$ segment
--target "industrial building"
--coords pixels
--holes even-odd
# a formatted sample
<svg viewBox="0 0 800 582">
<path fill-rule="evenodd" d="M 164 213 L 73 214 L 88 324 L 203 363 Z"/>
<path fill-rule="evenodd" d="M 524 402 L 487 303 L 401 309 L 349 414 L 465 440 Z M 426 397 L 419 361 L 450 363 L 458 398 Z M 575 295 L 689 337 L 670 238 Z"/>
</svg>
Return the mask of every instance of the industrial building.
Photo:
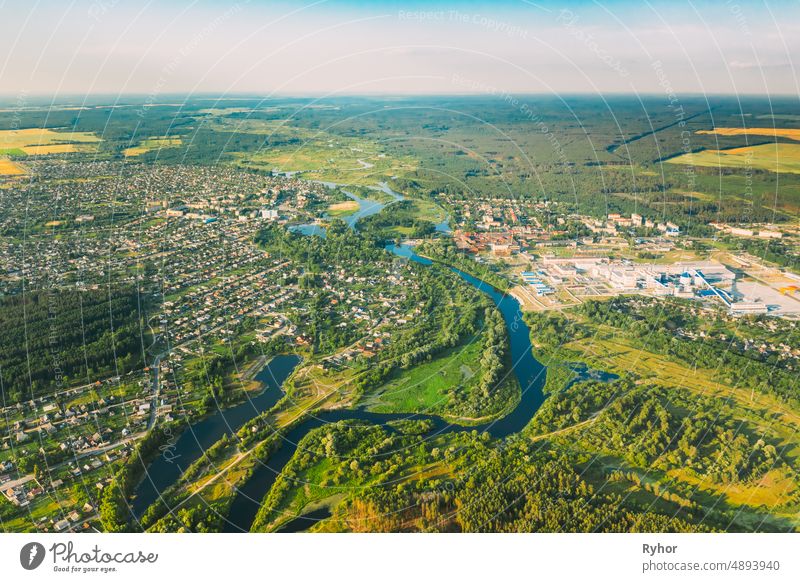
<svg viewBox="0 0 800 582">
<path fill-rule="evenodd" d="M 607 258 L 566 258 L 544 257 L 541 262 L 542 268 L 536 272 L 527 271 L 522 274 L 523 281 L 534 288 L 539 295 L 554 293 L 554 286 L 565 285 L 578 294 L 583 289 L 607 289 L 621 293 L 641 292 L 661 296 L 672 296 L 686 298 L 703 298 L 719 301 L 734 313 L 768 313 L 768 306 L 763 302 L 745 298 L 734 292 L 736 274 L 721 263 L 710 261 L 701 261 L 677 263 L 671 265 L 639 264 L 628 261 L 613 261 Z"/>
</svg>

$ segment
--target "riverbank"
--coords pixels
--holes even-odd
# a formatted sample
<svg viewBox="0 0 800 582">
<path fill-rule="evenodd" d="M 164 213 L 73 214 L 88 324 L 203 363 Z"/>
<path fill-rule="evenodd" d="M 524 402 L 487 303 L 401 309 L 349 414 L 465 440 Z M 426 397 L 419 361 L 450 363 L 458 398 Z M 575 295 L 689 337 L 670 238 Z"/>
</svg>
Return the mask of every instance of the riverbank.
<svg viewBox="0 0 800 582">
<path fill-rule="evenodd" d="M 281 385 L 300 362 L 300 357 L 293 354 L 273 357 L 258 373 L 255 377 L 264 387 L 261 393 L 229 408 L 219 410 L 186 426 L 179 434 L 170 431 L 165 442 L 160 445 L 161 453 L 148 466 L 144 476 L 134 490 L 131 506 L 134 515 L 141 516 L 150 505 L 161 498 L 162 494 L 179 480 L 183 474 L 194 462 L 200 458 L 224 435 L 232 436 L 249 420 L 272 408 L 282 397 Z"/>
<path fill-rule="evenodd" d="M 489 269 L 487 265 L 475 261 L 465 256 L 460 251 L 450 250 L 448 246 L 443 248 L 444 243 L 440 240 L 432 241 L 424 240 L 419 245 L 419 254 L 430 260 L 467 273 L 491 285 L 496 289 L 504 293 L 508 293 L 512 287 L 511 283 L 505 278 Z"/>
<path fill-rule="evenodd" d="M 423 420 L 429 422 L 430 434 L 439 436 L 451 433 L 474 431 L 487 433 L 491 437 L 502 439 L 512 434 L 520 433 L 528 424 L 543 401 L 544 395 L 542 391 L 546 368 L 533 357 L 529 328 L 524 321 L 517 301 L 494 288 L 487 283 L 457 269 L 452 269 L 454 273 L 485 294 L 493 301 L 502 314 L 510 341 L 511 357 L 511 369 L 516 376 L 520 387 L 520 396 L 516 406 L 504 416 L 480 425 L 468 426 L 449 423 L 441 417 L 422 414 L 381 414 L 358 409 L 341 409 L 321 413 L 301 421 L 288 431 L 281 434 L 282 446 L 254 470 L 233 501 L 224 532 L 250 531 L 262 502 L 285 467 L 293 457 L 301 440 L 314 429 L 344 420 L 352 420 L 383 426 L 392 421 Z M 430 261 L 416 255 L 407 245 L 389 245 L 387 249 L 401 257 L 429 266 Z"/>
<path fill-rule="evenodd" d="M 290 418 L 265 418 L 259 414 L 271 406 L 261 406 L 245 420 L 228 423 L 222 413 L 216 414 L 182 434 L 175 446 L 181 462 L 168 465 L 160 456 L 149 469 L 158 476 L 137 493 L 135 501 L 140 510 L 155 501 L 173 484 L 180 480 L 182 466 L 188 468 L 224 435 L 232 435 L 244 427 L 249 427 L 238 446 L 248 447 L 245 452 L 235 450 L 237 442 L 223 443 L 226 466 L 235 471 L 235 497 L 223 506 L 228 515 L 224 531 L 249 531 L 262 502 L 285 467 L 295 455 L 299 443 L 316 428 L 344 421 L 362 423 L 366 426 L 389 427 L 391 423 L 412 420 L 424 421 L 430 435 L 439 437 L 452 433 L 484 433 L 488 437 L 499 439 L 521 432 L 530 422 L 543 400 L 544 366 L 533 357 L 529 328 L 524 323 L 517 301 L 492 285 L 458 268 L 449 267 L 454 274 L 487 296 L 499 311 L 509 339 L 509 360 L 505 369 L 514 377 L 516 395 L 502 411 L 482 417 L 452 417 L 411 412 L 397 413 L 382 413 L 350 408 L 321 411 L 318 404 L 310 405 Z M 398 256 L 423 265 L 431 265 L 433 261 L 417 255 L 408 245 L 390 245 L 386 248 Z M 280 378 L 273 378 L 272 407 L 283 397 L 279 387 L 291 374 L 289 370 Z M 260 450 L 256 457 L 252 453 L 254 449 Z M 216 482 L 213 475 L 208 482 Z M 230 473 L 225 480 L 230 481 Z"/>
</svg>

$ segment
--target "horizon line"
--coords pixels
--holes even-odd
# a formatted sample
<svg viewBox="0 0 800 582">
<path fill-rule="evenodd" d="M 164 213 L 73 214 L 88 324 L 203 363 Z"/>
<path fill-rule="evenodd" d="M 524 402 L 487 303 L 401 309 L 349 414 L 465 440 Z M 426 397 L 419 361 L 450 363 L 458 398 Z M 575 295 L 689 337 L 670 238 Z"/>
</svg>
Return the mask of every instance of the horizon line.
<svg viewBox="0 0 800 582">
<path fill-rule="evenodd" d="M 506 91 L 489 93 L 439 92 L 422 93 L 404 92 L 374 92 L 352 93 L 310 92 L 297 93 L 291 92 L 252 92 L 246 91 L 227 94 L 223 92 L 210 91 L 194 92 L 171 92 L 159 93 L 160 98 L 180 97 L 185 98 L 250 99 L 291 98 L 295 99 L 312 98 L 335 98 L 360 97 L 364 98 L 397 97 L 403 98 L 416 97 L 494 97 L 503 98 L 509 96 L 565 97 L 566 96 L 595 97 L 614 96 L 647 97 L 665 97 L 664 92 L 652 91 L 639 92 L 625 91 L 596 92 L 568 91 L 558 93 L 533 91 Z M 61 94 L 56 94 L 45 92 L 27 92 L 23 90 L 15 92 L 0 91 L 0 99 L 34 98 L 39 99 L 57 99 L 99 97 L 121 97 L 152 98 L 152 93 L 135 91 L 119 93 L 101 91 L 85 93 L 70 92 Z M 734 93 L 730 92 L 675 92 L 675 95 L 683 97 L 759 97 L 763 98 L 780 97 L 794 97 L 800 99 L 800 93 L 792 92 L 755 93 L 749 92 Z M 170 105 L 156 101 L 151 101 L 150 106 Z"/>
</svg>

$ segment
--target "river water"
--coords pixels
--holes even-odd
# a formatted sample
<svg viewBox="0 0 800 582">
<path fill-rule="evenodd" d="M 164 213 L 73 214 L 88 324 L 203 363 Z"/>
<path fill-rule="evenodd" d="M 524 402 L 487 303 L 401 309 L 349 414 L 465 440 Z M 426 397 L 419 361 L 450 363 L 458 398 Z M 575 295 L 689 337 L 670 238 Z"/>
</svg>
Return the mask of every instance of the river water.
<svg viewBox="0 0 800 582">
<path fill-rule="evenodd" d="M 501 312 L 508 332 L 512 362 L 507 373 L 515 375 L 521 388 L 521 398 L 516 407 L 503 418 L 477 426 L 452 425 L 439 417 L 422 414 L 382 414 L 360 409 L 341 409 L 308 417 L 282 435 L 280 447 L 264 462 L 258 465 L 251 476 L 238 490 L 223 530 L 227 532 L 249 531 L 261 503 L 282 470 L 294 454 L 301 439 L 310 431 L 326 424 L 346 420 L 354 420 L 373 425 L 381 425 L 398 420 L 428 420 L 433 424 L 429 436 L 440 434 L 475 430 L 488 433 L 495 438 L 503 438 L 521 431 L 529 422 L 542 403 L 545 368 L 533 355 L 529 329 L 523 320 L 519 304 L 513 297 L 503 294 L 486 283 L 453 267 L 453 272 L 475 288 L 488 295 Z M 233 434 L 250 419 L 274 406 L 282 395 L 280 387 L 301 360 L 296 356 L 277 356 L 256 376 L 265 386 L 265 390 L 258 396 L 233 408 L 221 411 L 192 425 L 149 466 L 146 477 L 136 489 L 133 504 L 134 513 L 139 516 L 171 485 L 175 483 L 185 469 L 225 434 Z M 386 204 L 367 200 L 351 195 L 361 206 L 348 223 L 353 228 L 358 219 L 379 212 Z M 311 515 L 298 517 L 288 524 L 283 531 L 303 531 L 327 515 L 325 511 L 317 510 Z M 409 244 L 392 245 L 385 248 L 397 256 L 429 266 L 431 261 L 416 254 Z M 382 183 L 380 188 L 396 200 L 403 198 Z M 324 231 L 298 228 L 301 233 L 324 235 Z"/>
<path fill-rule="evenodd" d="M 232 435 L 249 420 L 274 406 L 282 396 L 281 386 L 302 359 L 295 355 L 281 355 L 273 358 L 255 377 L 265 387 L 262 392 L 240 404 L 217 412 L 192 424 L 177 437 L 166 441 L 161 448 L 161 454 L 150 463 L 144 478 L 135 489 L 132 509 L 135 516 L 141 516 L 150 504 L 156 501 L 162 492 L 177 481 L 181 474 L 209 448 L 225 434 Z"/>
<path fill-rule="evenodd" d="M 405 199 L 402 195 L 392 190 L 385 182 L 381 182 L 379 186 L 373 189 L 382 192 L 392 197 L 392 201 L 386 203 L 371 199 L 362 198 L 346 190 L 342 190 L 346 196 L 358 203 L 359 209 L 352 214 L 343 218 L 344 222 L 351 228 L 355 228 L 356 224 L 362 219 L 378 213 L 389 204 Z M 312 223 L 289 226 L 289 230 L 293 232 L 298 232 L 304 235 L 314 235 L 326 238 L 326 228 L 318 224 Z M 436 227 L 438 232 L 449 232 L 449 227 L 446 219 Z M 338 187 L 342 185 L 331 182 L 317 181 L 322 184 L 330 188 Z"/>
<path fill-rule="evenodd" d="M 462 426 L 448 423 L 439 417 L 422 414 L 382 414 L 359 409 L 324 412 L 303 421 L 283 435 L 280 448 L 254 470 L 253 474 L 239 490 L 233 502 L 223 532 L 249 531 L 263 499 L 284 467 L 293 456 L 301 439 L 310 431 L 323 425 L 344 420 L 357 420 L 369 424 L 385 424 L 390 421 L 410 419 L 431 421 L 433 425 L 430 436 L 447 433 L 475 430 L 488 433 L 495 438 L 503 438 L 520 431 L 528 424 L 543 401 L 542 387 L 544 382 L 545 367 L 533 357 L 529 328 L 523 321 L 518 302 L 513 297 L 503 294 L 479 279 L 455 268 L 451 269 L 464 280 L 489 296 L 501 312 L 508 330 L 513 364 L 507 373 L 515 374 L 522 391 L 520 401 L 513 411 L 500 419 L 479 426 Z M 415 254 L 409 245 L 387 245 L 387 249 L 396 255 L 429 266 L 431 261 Z M 312 526 L 316 521 L 309 515 L 305 520 L 301 517 L 291 521 L 291 526 L 281 531 L 300 531 Z M 296 486 L 304 486 L 299 481 Z"/>
</svg>

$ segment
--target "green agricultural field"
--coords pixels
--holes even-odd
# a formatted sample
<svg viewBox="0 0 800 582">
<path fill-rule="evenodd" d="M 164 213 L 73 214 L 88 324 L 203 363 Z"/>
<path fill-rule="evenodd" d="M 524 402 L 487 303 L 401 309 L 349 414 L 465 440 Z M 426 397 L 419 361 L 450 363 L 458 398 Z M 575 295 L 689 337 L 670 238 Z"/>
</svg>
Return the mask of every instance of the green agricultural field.
<svg viewBox="0 0 800 582">
<path fill-rule="evenodd" d="M 721 150 L 704 150 L 694 153 L 686 154 L 667 160 L 667 163 L 718 168 L 732 168 L 760 170 L 766 170 L 779 173 L 800 173 L 800 145 L 794 144 L 775 143 Z"/>
<path fill-rule="evenodd" d="M 130 147 L 123 150 L 123 155 L 126 157 L 134 157 L 153 151 L 158 151 L 165 148 L 177 147 L 183 144 L 182 139 L 178 137 L 156 137 L 144 140 L 136 146 Z"/>
<path fill-rule="evenodd" d="M 101 141 L 93 132 L 69 131 L 55 131 L 51 129 L 37 128 L 28 129 L 0 130 L 0 151 L 10 151 L 17 155 L 21 152 L 25 155 L 41 155 L 71 153 L 82 151 L 92 151 L 96 148 L 96 144 Z"/>
</svg>

